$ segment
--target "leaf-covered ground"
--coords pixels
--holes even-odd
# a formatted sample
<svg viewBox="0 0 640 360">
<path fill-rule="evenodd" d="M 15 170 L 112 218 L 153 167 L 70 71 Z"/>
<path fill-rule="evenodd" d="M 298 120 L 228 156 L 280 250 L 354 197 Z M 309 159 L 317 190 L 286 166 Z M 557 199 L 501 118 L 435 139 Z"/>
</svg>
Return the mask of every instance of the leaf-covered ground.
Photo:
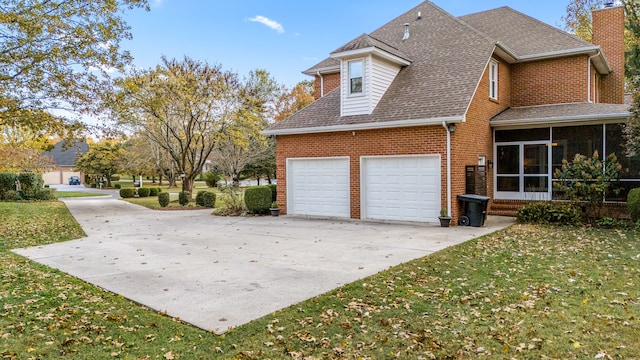
<svg viewBox="0 0 640 360">
<path fill-rule="evenodd" d="M 0 295 L 0 358 L 33 359 L 57 358 L 190 359 L 230 358 L 241 359 L 465 359 L 477 358 L 496 359 L 640 359 L 640 233 L 631 231 L 549 227 L 520 225 L 393 268 L 257 320 L 219 337 L 186 325 L 66 275 L 36 264 L 7 251 L 12 248 L 80 237 L 82 233 L 61 203 L 28 204 L 0 204 L 0 270 L 3 274 Z"/>
</svg>

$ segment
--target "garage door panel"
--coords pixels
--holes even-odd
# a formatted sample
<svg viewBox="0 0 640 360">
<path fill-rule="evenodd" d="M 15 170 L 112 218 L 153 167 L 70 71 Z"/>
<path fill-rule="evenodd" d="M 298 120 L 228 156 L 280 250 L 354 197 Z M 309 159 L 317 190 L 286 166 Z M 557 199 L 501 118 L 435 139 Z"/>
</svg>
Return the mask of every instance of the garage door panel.
<svg viewBox="0 0 640 360">
<path fill-rule="evenodd" d="M 440 157 L 436 155 L 426 155 L 424 156 L 416 156 L 398 157 L 394 156 L 363 158 L 363 201 L 364 217 L 372 219 L 410 221 L 435 222 L 440 211 Z"/>
<path fill-rule="evenodd" d="M 350 217 L 350 195 L 349 158 L 322 158 L 320 159 L 288 159 L 287 171 L 289 178 L 287 185 L 288 214 L 345 217 Z"/>
</svg>

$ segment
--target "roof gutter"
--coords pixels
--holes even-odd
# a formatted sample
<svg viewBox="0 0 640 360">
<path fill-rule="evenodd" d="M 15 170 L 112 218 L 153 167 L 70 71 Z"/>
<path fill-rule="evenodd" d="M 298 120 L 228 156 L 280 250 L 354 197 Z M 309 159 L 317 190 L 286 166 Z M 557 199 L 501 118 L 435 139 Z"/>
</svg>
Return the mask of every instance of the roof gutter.
<svg viewBox="0 0 640 360">
<path fill-rule="evenodd" d="M 506 61 L 510 63 L 517 63 L 542 60 L 577 55 L 594 55 L 591 57 L 599 59 L 594 64 L 600 73 L 605 74 L 609 74 L 612 70 L 603 54 L 602 54 L 600 46 L 590 46 L 568 50 L 561 50 L 520 56 L 501 42 L 497 40 L 496 45 L 497 50 L 496 54 L 501 57 Z"/>
<path fill-rule="evenodd" d="M 507 127 L 521 126 L 544 125 L 548 126 L 556 124 L 576 123 L 581 122 L 587 122 L 597 120 L 601 120 L 601 122 L 614 122 L 623 119 L 628 119 L 632 114 L 628 112 L 623 113 L 618 113 L 599 115 L 585 115 L 567 116 L 547 117 L 543 118 L 521 119 L 503 120 L 495 122 L 491 122 L 491 126 L 494 128 Z"/>
<path fill-rule="evenodd" d="M 465 121 L 465 116 L 453 116 L 451 117 L 447 117 L 423 119 L 416 119 L 393 121 L 376 122 L 359 124 L 352 124 L 328 126 L 310 127 L 267 130 L 261 131 L 265 135 L 290 135 L 316 133 L 321 133 L 345 131 L 367 130 L 391 128 L 422 126 L 428 126 L 439 125 L 443 122 L 452 123 L 459 123 Z"/>
<path fill-rule="evenodd" d="M 394 55 L 386 51 L 380 49 L 376 47 L 368 47 L 364 48 L 336 53 L 331 54 L 330 57 L 332 58 L 341 60 L 346 58 L 362 56 L 369 55 L 377 55 L 377 56 L 402 66 L 407 66 L 411 64 L 411 60 Z"/>
<path fill-rule="evenodd" d="M 318 72 L 325 74 L 340 72 L 340 65 L 335 65 L 337 66 L 332 66 L 315 69 L 311 69 L 301 72 L 304 74 L 310 76 L 314 76 Z"/>
</svg>

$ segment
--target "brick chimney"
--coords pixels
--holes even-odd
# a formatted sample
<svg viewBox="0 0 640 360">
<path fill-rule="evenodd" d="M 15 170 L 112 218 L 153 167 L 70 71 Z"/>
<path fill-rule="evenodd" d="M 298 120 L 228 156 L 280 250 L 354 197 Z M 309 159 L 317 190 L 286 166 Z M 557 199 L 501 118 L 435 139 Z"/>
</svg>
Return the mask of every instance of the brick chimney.
<svg viewBox="0 0 640 360">
<path fill-rule="evenodd" d="M 621 6 L 604 5 L 608 7 L 592 11 L 592 22 L 593 44 L 600 46 L 605 57 L 612 71 L 609 75 L 603 76 L 601 81 L 599 102 L 603 103 L 624 104 L 624 86 L 625 82 L 624 69 L 625 62 L 624 55 L 625 51 L 624 44 L 624 37 L 625 25 L 624 8 Z"/>
</svg>

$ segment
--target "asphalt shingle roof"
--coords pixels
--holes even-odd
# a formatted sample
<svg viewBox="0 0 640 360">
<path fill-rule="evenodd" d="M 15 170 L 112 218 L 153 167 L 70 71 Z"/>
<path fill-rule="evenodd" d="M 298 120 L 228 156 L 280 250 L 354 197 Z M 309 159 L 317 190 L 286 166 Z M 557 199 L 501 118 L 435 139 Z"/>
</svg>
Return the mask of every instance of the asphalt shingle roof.
<svg viewBox="0 0 640 360">
<path fill-rule="evenodd" d="M 521 57 L 533 56 L 553 52 L 559 52 L 584 48 L 593 48 L 594 45 L 575 36 L 508 7 L 499 8 L 459 17 L 461 20 L 493 39 L 500 42 Z"/>
<path fill-rule="evenodd" d="M 563 104 L 510 108 L 495 116 L 491 121 L 492 127 L 520 125 L 551 124 L 561 122 L 571 122 L 588 121 L 596 119 L 618 119 L 627 118 L 630 114 L 628 110 L 630 105 L 624 104 L 581 103 L 571 103 L 569 104 Z"/>
<path fill-rule="evenodd" d="M 75 166 L 77 158 L 81 156 L 88 151 L 89 147 L 86 141 L 79 141 L 72 143 L 68 143 L 65 139 L 55 144 L 54 148 L 49 151 L 44 153 L 43 155 L 51 157 L 57 166 Z"/>
<path fill-rule="evenodd" d="M 340 117 L 340 90 L 336 89 L 290 117 L 271 126 L 267 132 L 278 131 L 331 128 L 347 125 L 353 126 L 360 125 L 376 126 L 391 122 L 407 122 L 432 119 L 456 119 L 464 117 L 486 66 L 498 42 L 519 58 L 530 58 L 544 54 L 567 52 L 595 48 L 591 44 L 561 30 L 507 7 L 487 11 L 455 18 L 429 1 L 425 1 L 369 34 L 364 34 L 337 49 L 331 54 L 370 47 L 375 47 L 411 61 L 411 65 L 402 68 L 371 115 Z M 571 105 L 546 109 L 510 109 L 493 120 L 497 123 L 509 116 L 535 116 L 536 111 L 543 115 L 550 111 L 585 114 L 589 111 L 619 111 L 611 108 L 592 106 L 597 104 L 588 104 L 584 106 Z M 339 67 L 339 61 L 329 57 L 303 73 L 312 74 L 319 70 Z M 405 23 L 409 23 L 410 37 L 406 40 L 402 40 Z"/>
<path fill-rule="evenodd" d="M 367 34 L 362 34 L 362 35 L 353 40 L 332 52 L 331 55 L 347 51 L 363 49 L 374 47 L 385 51 L 390 54 L 394 55 L 401 58 L 405 60 L 410 60 L 408 55 L 403 52 L 397 48 L 383 42 Z"/>
<path fill-rule="evenodd" d="M 300 128 L 315 128 L 327 126 L 350 125 L 424 119 L 456 117 L 464 116 L 495 45 L 493 41 L 433 4 L 426 1 L 371 33 L 369 37 L 388 45 L 407 55 L 412 62 L 410 66 L 403 68 L 397 76 L 371 115 L 340 117 L 340 90 L 331 92 L 289 118 L 270 126 L 269 131 Z M 409 23 L 411 36 L 406 41 L 402 40 L 405 23 Z M 416 19 L 419 11 L 422 15 L 421 19 Z"/>
</svg>

